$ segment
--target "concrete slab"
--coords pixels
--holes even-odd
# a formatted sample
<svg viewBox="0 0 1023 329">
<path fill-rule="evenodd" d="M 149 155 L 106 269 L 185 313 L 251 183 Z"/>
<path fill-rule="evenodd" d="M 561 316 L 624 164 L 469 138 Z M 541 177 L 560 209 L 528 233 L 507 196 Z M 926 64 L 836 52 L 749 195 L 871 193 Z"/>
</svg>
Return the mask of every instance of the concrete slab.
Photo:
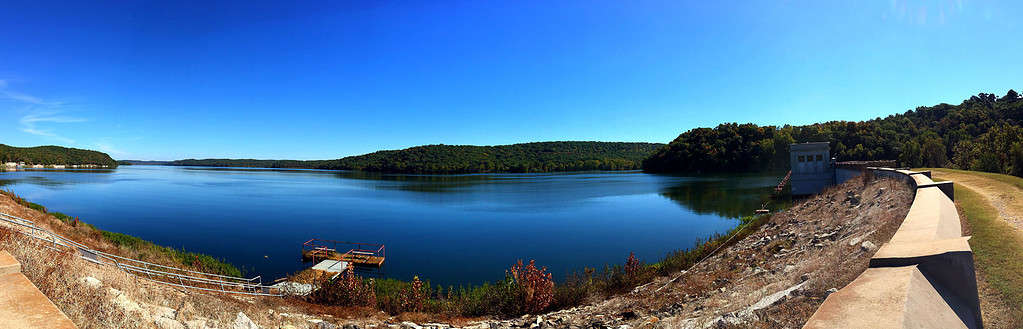
<svg viewBox="0 0 1023 329">
<path fill-rule="evenodd" d="M 811 317 L 804 328 L 967 328 L 954 311 L 944 301 L 938 292 L 915 266 L 886 268 L 870 268 L 844 288 L 830 295 L 822 305 Z"/>
<path fill-rule="evenodd" d="M 0 251 L 0 275 L 15 273 L 20 273 L 20 263 L 15 259 L 8 252 L 4 251 Z"/>
<path fill-rule="evenodd" d="M 883 245 L 874 255 L 871 259 L 908 258 L 912 258 L 930 256 L 951 252 L 972 252 L 968 242 L 969 237 L 960 237 L 957 238 L 927 241 L 918 241 L 900 242 L 894 243 L 890 242 Z"/>
<path fill-rule="evenodd" d="M 349 266 L 348 262 L 336 260 L 325 260 L 312 267 L 312 269 L 317 270 L 334 273 L 340 273 L 345 271 Z"/>
<path fill-rule="evenodd" d="M 962 236 L 961 225 L 954 203 L 940 190 L 936 188 L 918 189 L 912 205 L 904 221 L 890 241 L 894 243 L 928 241 L 957 238 Z M 911 177 L 924 177 L 918 174 Z"/>
<path fill-rule="evenodd" d="M 21 273 L 20 273 L 20 263 L 17 267 L 19 271 L 0 274 L 0 328 L 18 329 L 23 328 L 44 328 L 67 329 L 78 328 L 66 316 Z M 9 262 L 14 259 L 5 251 L 0 251 L 0 269 L 9 269 L 13 268 Z M 14 264 L 18 264 L 15 259 Z"/>
</svg>

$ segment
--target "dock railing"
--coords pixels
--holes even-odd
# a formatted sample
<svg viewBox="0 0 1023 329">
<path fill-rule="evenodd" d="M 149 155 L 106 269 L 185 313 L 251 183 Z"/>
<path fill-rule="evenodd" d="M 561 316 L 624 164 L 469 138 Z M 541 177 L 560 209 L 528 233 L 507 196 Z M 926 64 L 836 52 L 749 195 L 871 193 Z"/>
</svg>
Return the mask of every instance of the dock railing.
<svg viewBox="0 0 1023 329">
<path fill-rule="evenodd" d="M 33 221 L 8 214 L 0 212 L 0 224 L 6 224 L 17 232 L 34 239 L 42 241 L 44 247 L 55 250 L 75 252 L 83 259 L 100 265 L 113 266 L 135 277 L 145 279 L 156 283 L 189 290 L 218 293 L 269 296 L 283 296 L 279 288 L 263 285 L 261 276 L 246 278 L 208 273 L 152 263 L 120 256 L 93 249 L 85 245 L 67 238 L 37 225 Z"/>
<path fill-rule="evenodd" d="M 365 243 L 340 241 L 314 238 L 303 243 L 302 252 L 304 258 L 310 259 L 314 262 L 318 259 L 336 259 L 350 261 L 355 265 L 370 265 L 381 266 L 386 256 L 385 244 Z"/>
</svg>

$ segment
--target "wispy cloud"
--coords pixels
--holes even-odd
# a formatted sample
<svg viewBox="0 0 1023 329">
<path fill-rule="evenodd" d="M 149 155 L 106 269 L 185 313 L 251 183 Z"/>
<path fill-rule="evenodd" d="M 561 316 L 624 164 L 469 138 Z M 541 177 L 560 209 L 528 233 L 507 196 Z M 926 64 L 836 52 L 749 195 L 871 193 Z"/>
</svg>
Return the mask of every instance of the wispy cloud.
<svg viewBox="0 0 1023 329">
<path fill-rule="evenodd" d="M 31 113 L 24 116 L 19 120 L 21 131 L 34 135 L 48 137 L 66 143 L 76 143 L 73 139 L 68 138 L 58 134 L 51 128 L 40 127 L 43 125 L 54 123 L 73 123 L 86 121 L 85 119 L 60 115 L 57 111 L 52 112 L 41 112 Z"/>
<path fill-rule="evenodd" d="M 12 101 L 23 106 L 23 111 L 29 112 L 19 119 L 19 129 L 23 132 L 34 135 L 46 137 L 54 140 L 69 144 L 76 143 L 73 139 L 64 136 L 54 131 L 52 124 L 63 124 L 83 122 L 87 119 L 65 115 L 62 109 L 64 103 L 48 101 L 38 97 L 10 90 L 7 88 L 9 84 L 7 80 L 0 80 L 0 99 Z"/>
</svg>

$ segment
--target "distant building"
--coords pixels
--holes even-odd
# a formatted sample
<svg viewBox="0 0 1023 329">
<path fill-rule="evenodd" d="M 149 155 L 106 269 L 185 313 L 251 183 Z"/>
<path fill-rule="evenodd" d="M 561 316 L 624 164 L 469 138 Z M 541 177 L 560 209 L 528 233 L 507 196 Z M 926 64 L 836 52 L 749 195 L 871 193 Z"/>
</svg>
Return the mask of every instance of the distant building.
<svg viewBox="0 0 1023 329">
<path fill-rule="evenodd" d="M 895 160 L 877 160 L 836 162 L 830 155 L 829 142 L 811 142 L 811 143 L 790 144 L 791 194 L 797 196 L 815 194 L 830 186 L 843 183 L 848 180 L 862 174 L 867 167 L 876 167 L 895 168 L 897 164 Z"/>
<path fill-rule="evenodd" d="M 811 143 L 790 144 L 790 164 L 792 173 L 791 178 L 791 193 L 794 195 L 805 195 L 818 193 L 826 187 L 835 184 L 835 173 L 828 142 L 811 142 Z"/>
</svg>

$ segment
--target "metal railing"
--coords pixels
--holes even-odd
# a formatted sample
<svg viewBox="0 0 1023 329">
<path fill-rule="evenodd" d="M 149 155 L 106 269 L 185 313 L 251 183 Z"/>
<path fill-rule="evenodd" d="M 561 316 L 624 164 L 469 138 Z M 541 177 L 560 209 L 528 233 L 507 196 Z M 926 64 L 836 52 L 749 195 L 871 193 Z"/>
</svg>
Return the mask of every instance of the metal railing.
<svg viewBox="0 0 1023 329">
<path fill-rule="evenodd" d="M 0 212 L 0 223 L 5 223 L 15 228 L 17 232 L 27 236 L 44 242 L 43 246 L 54 250 L 75 252 L 83 259 L 101 265 L 113 266 L 135 277 L 144 279 L 161 284 L 186 289 L 192 289 L 200 291 L 221 293 L 266 296 L 282 296 L 283 292 L 277 287 L 263 285 L 261 276 L 246 278 L 202 272 L 146 262 L 116 255 L 93 249 L 37 225 L 33 221 L 8 214 Z"/>
<path fill-rule="evenodd" d="M 303 243 L 302 248 L 303 257 L 307 257 L 312 258 L 314 262 L 318 255 L 328 258 L 330 253 L 336 253 L 343 258 L 348 255 L 351 259 L 357 259 L 371 257 L 375 257 L 381 260 L 386 258 L 385 244 L 349 242 L 314 238 Z M 366 265 L 356 262 L 352 265 Z M 348 250 L 343 252 L 340 251 L 346 249 Z"/>
</svg>

